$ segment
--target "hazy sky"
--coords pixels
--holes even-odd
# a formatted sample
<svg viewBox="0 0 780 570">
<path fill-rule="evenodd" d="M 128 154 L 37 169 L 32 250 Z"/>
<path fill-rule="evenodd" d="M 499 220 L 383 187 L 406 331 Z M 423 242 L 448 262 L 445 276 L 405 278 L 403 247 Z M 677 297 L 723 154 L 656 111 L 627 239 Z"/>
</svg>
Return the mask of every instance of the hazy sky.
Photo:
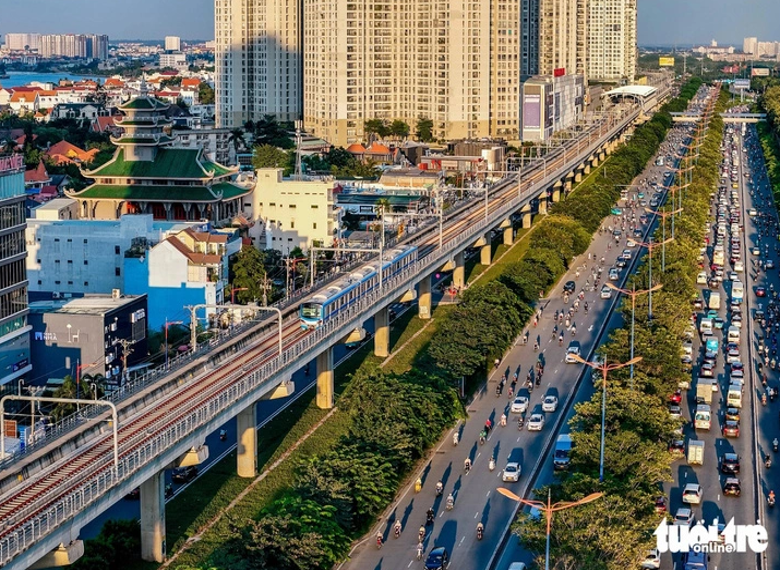
<svg viewBox="0 0 780 570">
<path fill-rule="evenodd" d="M 174 35 L 194 39 L 213 39 L 213 0 L 0 0 L 2 7 L 0 18 L 0 32 L 83 33 L 107 33 L 112 38 L 162 39 L 166 35 Z M 714 38 L 723 43 L 741 43 L 743 36 L 756 36 L 764 40 L 780 40 L 780 0 L 639 0 L 639 44 L 705 43 Z"/>
</svg>

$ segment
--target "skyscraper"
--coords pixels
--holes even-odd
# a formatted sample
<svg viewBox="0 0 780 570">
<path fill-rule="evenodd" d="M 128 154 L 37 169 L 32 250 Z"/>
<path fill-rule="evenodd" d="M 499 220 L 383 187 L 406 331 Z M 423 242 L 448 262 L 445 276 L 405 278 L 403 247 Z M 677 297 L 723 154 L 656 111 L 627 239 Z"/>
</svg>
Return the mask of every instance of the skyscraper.
<svg viewBox="0 0 780 570">
<path fill-rule="evenodd" d="M 165 51 L 181 51 L 181 38 L 177 36 L 165 36 Z"/>
<path fill-rule="evenodd" d="M 588 28 L 587 75 L 592 80 L 620 82 L 632 82 L 635 76 L 637 56 L 637 0 L 588 0 Z"/>
<path fill-rule="evenodd" d="M 271 0 L 261 3 L 256 0 L 215 0 L 215 38 L 216 116 L 219 127 L 239 126 L 250 120 L 256 121 L 269 114 L 281 121 L 299 120 L 301 113 L 301 93 L 302 77 L 300 14 L 302 7 L 297 1 Z"/>
<path fill-rule="evenodd" d="M 539 59 L 538 74 L 553 75 L 556 69 L 565 69 L 567 74 L 586 74 L 587 46 L 587 7 L 586 0 L 539 0 L 539 45 L 538 49 Z"/>
<path fill-rule="evenodd" d="M 26 48 L 32 50 L 37 50 L 40 46 L 40 34 L 36 33 L 7 33 L 5 36 L 5 45 L 8 50 L 23 50 Z"/>
</svg>

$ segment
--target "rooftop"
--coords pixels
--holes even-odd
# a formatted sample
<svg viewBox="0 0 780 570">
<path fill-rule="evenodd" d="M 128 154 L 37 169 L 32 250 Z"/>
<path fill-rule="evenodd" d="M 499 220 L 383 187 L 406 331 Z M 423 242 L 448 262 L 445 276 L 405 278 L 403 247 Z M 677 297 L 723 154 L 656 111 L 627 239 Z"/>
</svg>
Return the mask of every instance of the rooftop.
<svg viewBox="0 0 780 570">
<path fill-rule="evenodd" d="M 31 313 L 58 313 L 102 316 L 132 303 L 146 295 L 134 296 L 123 296 L 115 298 L 110 295 L 87 295 L 80 298 L 57 300 L 52 300 L 33 302 L 29 306 Z"/>
<path fill-rule="evenodd" d="M 113 159 L 102 166 L 92 171 L 85 172 L 86 176 L 92 178 L 114 177 L 125 178 L 132 178 L 208 179 L 214 177 L 222 177 L 234 174 L 233 170 L 203 158 L 201 149 L 165 148 L 159 148 L 154 161 L 131 161 L 125 160 L 124 149 L 119 148 Z"/>
<path fill-rule="evenodd" d="M 126 185 L 110 185 L 96 184 L 71 195 L 81 198 L 93 198 L 161 202 L 181 201 L 200 202 L 214 202 L 219 200 L 219 194 L 211 190 L 206 186 L 185 186 Z M 235 195 L 247 193 L 250 189 L 242 190 Z M 234 186 L 226 183 L 214 186 Z"/>
</svg>

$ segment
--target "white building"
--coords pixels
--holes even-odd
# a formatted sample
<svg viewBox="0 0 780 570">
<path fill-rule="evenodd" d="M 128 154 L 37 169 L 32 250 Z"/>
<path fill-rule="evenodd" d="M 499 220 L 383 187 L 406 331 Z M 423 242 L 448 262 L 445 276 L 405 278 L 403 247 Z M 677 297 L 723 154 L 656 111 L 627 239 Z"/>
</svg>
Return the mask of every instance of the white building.
<svg viewBox="0 0 780 570">
<path fill-rule="evenodd" d="M 283 169 L 261 169 L 256 172 L 257 177 L 255 189 L 252 195 L 252 217 L 259 223 L 265 224 L 265 243 L 255 244 L 262 249 L 275 249 L 287 255 L 295 246 L 305 250 L 316 243 L 329 248 L 333 242 L 339 224 L 339 212 L 335 205 L 333 192 L 336 181 L 331 177 L 305 177 L 301 180 L 283 178 Z"/>
<path fill-rule="evenodd" d="M 172 132 L 177 138 L 180 146 L 184 148 L 203 148 L 209 159 L 218 163 L 226 165 L 233 165 L 237 164 L 235 147 L 231 139 L 231 129 L 207 128 L 193 128 L 181 129 L 174 126 Z"/>
<path fill-rule="evenodd" d="M 159 66 L 162 68 L 169 68 L 182 70 L 186 70 L 188 67 L 186 59 L 186 55 L 180 52 L 176 52 L 172 53 L 161 53 L 159 56 Z"/>
<path fill-rule="evenodd" d="M 587 76 L 589 81 L 625 82 L 631 84 L 636 73 L 637 53 L 637 0 L 590 0 L 588 7 L 588 27 Z"/>
<path fill-rule="evenodd" d="M 262 3 L 251 0 L 215 0 L 215 68 L 217 125 L 221 127 L 239 127 L 249 120 L 257 121 L 269 113 L 281 121 L 299 120 L 302 110 L 301 75 L 302 63 L 299 3 L 286 0 L 272 0 Z"/>
<path fill-rule="evenodd" d="M 165 50 L 168 51 L 177 51 L 175 52 L 181 51 L 181 38 L 177 36 L 165 36 Z"/>
<path fill-rule="evenodd" d="M 66 293 L 87 293 L 108 294 L 114 289 L 124 290 L 122 270 L 125 253 L 131 246 L 135 238 L 154 243 L 162 241 L 167 235 L 190 227 L 197 228 L 201 226 L 201 222 L 167 222 L 153 221 L 153 215 L 124 215 L 118 220 L 85 220 L 71 219 L 73 212 L 64 202 L 75 202 L 69 199 L 56 199 L 34 210 L 36 218 L 28 218 L 25 232 L 28 254 L 26 262 L 30 291 Z"/>
<path fill-rule="evenodd" d="M 9 50 L 22 51 L 26 49 L 33 50 L 38 50 L 40 46 L 40 34 L 36 33 L 7 33 L 5 36 L 5 47 Z"/>
<path fill-rule="evenodd" d="M 743 41 L 743 52 L 746 54 L 755 54 L 757 51 L 758 37 L 746 37 Z"/>
<path fill-rule="evenodd" d="M 521 109 L 522 141 L 546 141 L 556 132 L 569 128 L 578 122 L 582 117 L 584 112 L 585 92 L 585 82 L 582 75 L 567 75 L 556 77 L 548 75 L 532 77 L 523 83 L 523 95 Z"/>
</svg>

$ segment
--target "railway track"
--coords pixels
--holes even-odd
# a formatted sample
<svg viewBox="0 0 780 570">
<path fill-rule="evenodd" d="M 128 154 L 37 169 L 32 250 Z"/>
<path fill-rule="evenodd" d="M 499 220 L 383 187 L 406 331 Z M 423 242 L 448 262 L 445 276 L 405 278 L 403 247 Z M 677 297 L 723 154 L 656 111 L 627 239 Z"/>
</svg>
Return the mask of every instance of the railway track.
<svg viewBox="0 0 780 570">
<path fill-rule="evenodd" d="M 266 334 L 244 349 L 241 354 L 214 371 L 185 382 L 160 405 L 148 407 L 124 419 L 118 429 L 120 469 L 117 473 L 113 463 L 113 435 L 109 433 L 95 437 L 90 443 L 53 465 L 22 481 L 0 497 L 0 565 L 4 565 L 36 541 L 36 521 L 45 521 L 47 525 L 39 524 L 37 533 L 41 535 L 43 525 L 50 531 L 63 521 L 58 517 L 63 501 L 85 505 L 87 501 L 76 496 L 74 490 L 89 487 L 93 498 L 117 485 L 153 458 L 146 449 L 149 440 L 170 433 L 187 418 L 224 404 L 231 390 L 237 388 L 245 377 L 258 372 L 278 356 L 277 330 L 266 323 L 258 326 L 267 328 Z M 566 150 L 578 145 L 572 140 L 555 150 L 559 156 L 531 165 L 519 174 L 520 180 L 508 179 L 489 189 L 488 215 L 499 211 L 518 195 L 564 166 Z M 447 214 L 442 238 L 445 244 L 459 240 L 463 231 L 485 218 L 484 203 L 480 197 L 455 208 Z M 294 317 L 283 325 L 283 352 L 295 352 L 313 331 L 302 330 Z M 435 252 L 439 238 L 437 225 L 433 224 L 403 242 L 417 245 L 422 255 L 426 256 Z M 108 414 L 97 416 L 97 421 L 107 420 Z"/>
</svg>

